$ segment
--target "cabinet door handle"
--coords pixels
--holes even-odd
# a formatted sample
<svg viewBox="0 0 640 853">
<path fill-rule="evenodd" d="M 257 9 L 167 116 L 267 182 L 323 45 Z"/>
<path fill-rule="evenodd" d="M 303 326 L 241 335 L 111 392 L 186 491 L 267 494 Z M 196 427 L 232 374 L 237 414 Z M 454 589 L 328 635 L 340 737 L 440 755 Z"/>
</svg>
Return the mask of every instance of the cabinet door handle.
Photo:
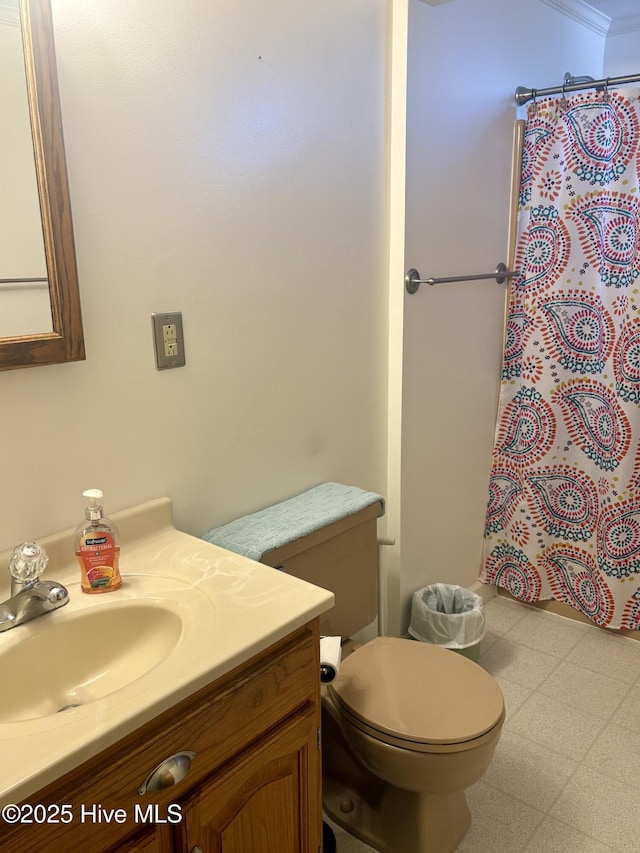
<svg viewBox="0 0 640 853">
<path fill-rule="evenodd" d="M 196 846 L 192 849 L 191 853 L 204 853 L 203 848 L 199 846 Z"/>
<path fill-rule="evenodd" d="M 166 759 L 156 767 L 154 769 L 138 789 L 138 794 L 142 796 L 147 792 L 160 790 L 180 782 L 187 774 L 190 768 L 192 761 L 196 754 L 194 751 L 186 750 L 175 754 Z"/>
</svg>

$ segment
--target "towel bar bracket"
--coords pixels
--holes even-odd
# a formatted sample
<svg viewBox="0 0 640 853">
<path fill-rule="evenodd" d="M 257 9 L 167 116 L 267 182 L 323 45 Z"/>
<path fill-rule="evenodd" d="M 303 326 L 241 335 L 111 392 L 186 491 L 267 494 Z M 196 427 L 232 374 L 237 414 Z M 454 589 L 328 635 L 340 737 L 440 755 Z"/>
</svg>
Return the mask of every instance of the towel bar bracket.
<svg viewBox="0 0 640 853">
<path fill-rule="evenodd" d="M 421 279 L 419 271 L 414 268 L 409 269 L 405 276 L 405 286 L 408 293 L 412 294 L 416 293 L 422 283 L 431 286 L 436 284 L 458 282 L 476 280 L 495 279 L 496 283 L 501 284 L 505 283 L 508 279 L 520 275 L 519 271 L 509 271 L 505 264 L 501 262 L 497 264 L 495 271 L 491 273 L 484 274 L 436 278 Z"/>
</svg>

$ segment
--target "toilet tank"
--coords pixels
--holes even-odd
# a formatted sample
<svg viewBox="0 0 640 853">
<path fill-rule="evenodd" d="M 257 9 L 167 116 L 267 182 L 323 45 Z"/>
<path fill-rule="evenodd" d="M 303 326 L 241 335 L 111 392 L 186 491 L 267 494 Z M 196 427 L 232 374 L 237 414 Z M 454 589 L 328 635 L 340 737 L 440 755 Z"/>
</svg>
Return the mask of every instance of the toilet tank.
<svg viewBox="0 0 640 853">
<path fill-rule="evenodd" d="M 365 508 L 264 554 L 259 562 L 285 571 L 289 574 L 331 591 L 335 597 L 335 607 L 321 617 L 320 629 L 322 634 L 347 638 L 371 623 L 377 615 L 377 586 L 378 568 L 377 519 L 382 510 L 381 503 L 377 501 Z"/>
</svg>

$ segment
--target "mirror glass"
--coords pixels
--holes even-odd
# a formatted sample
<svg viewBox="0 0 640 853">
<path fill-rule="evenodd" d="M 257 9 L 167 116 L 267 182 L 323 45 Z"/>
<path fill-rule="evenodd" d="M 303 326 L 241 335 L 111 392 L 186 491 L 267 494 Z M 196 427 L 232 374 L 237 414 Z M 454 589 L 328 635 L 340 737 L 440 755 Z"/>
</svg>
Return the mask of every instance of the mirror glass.
<svg viewBox="0 0 640 853">
<path fill-rule="evenodd" d="M 3 118 L 3 132 L 0 136 L 0 159 L 8 166 L 0 171 L 0 231 L 3 235 L 2 250 L 0 257 L 0 338 L 52 331 L 51 309 L 31 130 L 18 0 L 5 0 L 0 5 L 0 107 Z"/>
<path fill-rule="evenodd" d="M 84 359 L 84 349 L 77 272 L 59 98 L 50 0 L 0 0 L 0 106 L 3 118 L 3 132 L 0 138 L 0 154 L 4 162 L 0 174 L 0 227 L 3 238 L 0 244 L 0 370 Z"/>
</svg>

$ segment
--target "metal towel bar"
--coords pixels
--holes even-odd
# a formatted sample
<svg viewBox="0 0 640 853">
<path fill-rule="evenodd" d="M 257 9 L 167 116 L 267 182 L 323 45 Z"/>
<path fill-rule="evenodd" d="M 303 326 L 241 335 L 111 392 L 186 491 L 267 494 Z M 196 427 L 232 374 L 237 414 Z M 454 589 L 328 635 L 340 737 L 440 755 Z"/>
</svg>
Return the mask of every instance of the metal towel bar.
<svg viewBox="0 0 640 853">
<path fill-rule="evenodd" d="M 518 276 L 521 272 L 517 270 L 509 271 L 504 263 L 498 263 L 494 272 L 486 274 L 469 275 L 461 276 L 421 279 L 420 274 L 415 268 L 409 269 L 405 276 L 405 286 L 408 293 L 412 294 L 416 293 L 421 284 L 434 285 L 444 283 L 460 282 L 464 281 L 488 279 L 495 279 L 496 283 L 502 284 L 510 278 Z"/>
</svg>

